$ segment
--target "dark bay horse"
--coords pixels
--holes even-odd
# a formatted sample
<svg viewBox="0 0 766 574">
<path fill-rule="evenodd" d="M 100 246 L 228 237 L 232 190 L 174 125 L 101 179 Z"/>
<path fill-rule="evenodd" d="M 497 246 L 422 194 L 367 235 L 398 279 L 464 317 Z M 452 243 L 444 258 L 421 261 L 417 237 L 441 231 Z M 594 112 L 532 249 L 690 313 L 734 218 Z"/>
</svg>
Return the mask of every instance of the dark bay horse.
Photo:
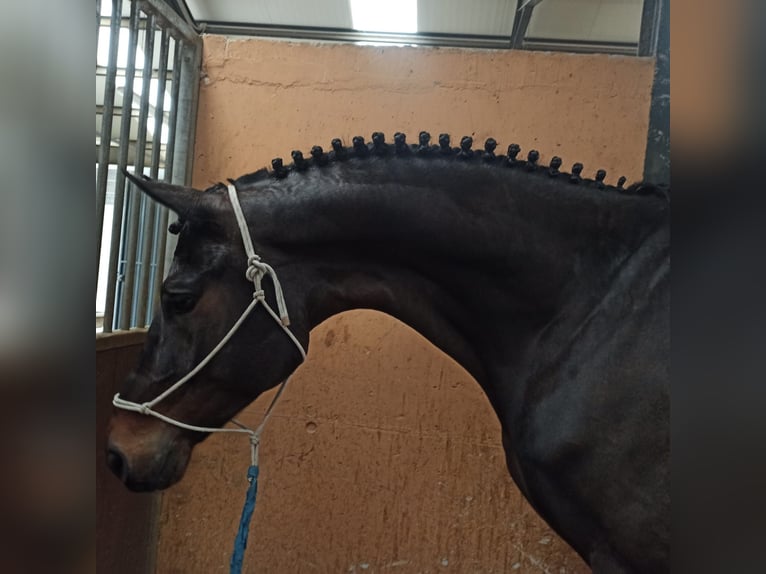
<svg viewBox="0 0 766 574">
<path fill-rule="evenodd" d="M 418 145 L 408 145 L 401 133 L 390 146 L 379 132 L 368 145 L 359 136 L 348 149 L 335 139 L 330 154 L 315 146 L 309 159 L 294 151 L 291 166 L 274 159 L 272 171 L 262 170 L 234 182 L 256 251 L 279 275 L 291 320 L 290 330 L 305 347 L 312 328 L 336 313 L 355 308 L 378 309 L 407 323 L 462 365 L 481 385 L 499 418 L 509 472 L 534 509 L 598 572 L 660 572 L 669 571 L 669 198 L 663 187 L 639 184 L 628 187 L 605 185 L 605 172 L 585 180 L 580 163 L 564 174 L 559 157 L 542 167 L 535 151 L 518 160 L 519 147 L 511 144 L 506 155 L 495 154 L 496 142 L 488 140 L 483 151 L 472 150 L 470 137 L 454 149 L 445 135 L 433 147 L 424 131 Z M 161 309 L 152 323 L 138 368 L 126 381 L 121 396 L 135 402 L 151 401 L 189 371 L 219 342 L 253 298 L 252 284 L 243 277 L 247 258 L 227 190 L 223 183 L 201 191 L 130 177 L 137 186 L 180 216 L 170 229 L 180 235 L 172 266 L 162 288 Z M 297 348 L 266 313 L 257 309 L 214 359 L 184 386 L 155 407 L 164 414 L 193 425 L 218 427 L 290 374 L 302 361 Z M 115 411 L 110 427 L 108 463 L 132 490 L 164 489 L 182 478 L 194 445 L 208 436 L 132 412 Z M 267 300 L 275 297 L 274 283 L 264 281 Z"/>
</svg>

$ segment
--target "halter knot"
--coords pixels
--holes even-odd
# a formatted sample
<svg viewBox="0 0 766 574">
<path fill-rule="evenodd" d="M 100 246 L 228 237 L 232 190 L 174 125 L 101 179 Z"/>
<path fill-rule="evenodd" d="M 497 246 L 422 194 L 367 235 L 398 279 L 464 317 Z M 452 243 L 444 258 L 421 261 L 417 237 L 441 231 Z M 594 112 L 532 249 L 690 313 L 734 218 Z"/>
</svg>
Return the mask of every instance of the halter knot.
<svg viewBox="0 0 766 574">
<path fill-rule="evenodd" d="M 263 267 L 263 264 L 254 261 L 249 263 L 248 267 L 245 274 L 247 279 L 252 282 L 262 278 L 266 271 Z"/>
</svg>

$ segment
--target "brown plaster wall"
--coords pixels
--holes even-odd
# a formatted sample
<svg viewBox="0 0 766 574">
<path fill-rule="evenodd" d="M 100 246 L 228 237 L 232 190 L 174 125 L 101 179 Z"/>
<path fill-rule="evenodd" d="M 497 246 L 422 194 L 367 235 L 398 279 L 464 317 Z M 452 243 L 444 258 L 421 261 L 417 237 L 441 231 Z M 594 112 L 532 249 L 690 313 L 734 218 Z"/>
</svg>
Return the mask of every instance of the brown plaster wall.
<svg viewBox="0 0 766 574">
<path fill-rule="evenodd" d="M 477 384 L 470 376 L 411 329 L 380 313 L 357 311 L 334 317 L 313 331 L 309 359 L 298 371 L 263 436 L 259 493 L 245 565 L 245 572 L 587 572 L 587 566 L 537 516 L 517 490 L 506 471 L 498 421 Z M 621 174 L 637 180 L 642 172 L 653 67 L 653 61 L 620 57 L 295 43 L 207 36 L 205 44 L 193 181 L 198 188 L 266 166 L 271 157 L 319 144 L 327 148 L 332 137 L 370 136 L 372 131 L 405 131 L 413 141 L 420 130 L 472 136 L 479 142 L 493 135 L 504 149 L 511 141 L 540 150 L 543 161 L 560 154 L 568 165 L 582 160 L 588 173 L 605 167 L 612 182 Z M 198 447 L 185 479 L 163 495 L 157 573 L 225 572 L 246 489 L 247 441 L 218 435 Z M 241 418 L 256 426 L 271 393 L 251 406 Z"/>
</svg>

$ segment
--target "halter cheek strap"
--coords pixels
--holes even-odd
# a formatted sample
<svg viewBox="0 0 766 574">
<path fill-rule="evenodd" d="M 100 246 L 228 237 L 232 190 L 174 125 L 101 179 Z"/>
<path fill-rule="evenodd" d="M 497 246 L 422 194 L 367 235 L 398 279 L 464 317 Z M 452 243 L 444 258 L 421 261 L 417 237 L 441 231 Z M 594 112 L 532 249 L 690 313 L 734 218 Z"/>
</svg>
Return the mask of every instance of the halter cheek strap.
<svg viewBox="0 0 766 574">
<path fill-rule="evenodd" d="M 250 435 L 252 465 L 257 467 L 260 435 L 275 406 L 289 381 L 289 377 L 281 383 L 259 426 L 253 430 L 240 423 L 235 418 L 230 421 L 240 428 L 225 428 L 197 426 L 179 421 L 154 410 L 155 406 L 177 390 L 201 371 L 230 340 L 253 310 L 260 304 L 269 314 L 295 345 L 304 361 L 306 357 L 306 352 L 302 345 L 288 327 L 290 323 L 283 292 L 276 273 L 272 267 L 261 261 L 260 257 L 255 253 L 247 224 L 238 197 L 236 189 L 233 185 L 228 185 L 228 194 L 239 228 L 247 255 L 247 266 L 245 277 L 254 284 L 253 300 L 218 344 L 188 373 L 151 401 L 138 403 L 123 399 L 116 393 L 113 399 L 113 405 L 118 408 L 157 418 L 165 422 L 184 429 L 208 433 L 220 432 L 229 433 L 242 433 Z M 275 291 L 278 312 L 274 311 L 265 298 L 265 293 L 262 287 L 262 278 L 270 275 Z"/>
</svg>

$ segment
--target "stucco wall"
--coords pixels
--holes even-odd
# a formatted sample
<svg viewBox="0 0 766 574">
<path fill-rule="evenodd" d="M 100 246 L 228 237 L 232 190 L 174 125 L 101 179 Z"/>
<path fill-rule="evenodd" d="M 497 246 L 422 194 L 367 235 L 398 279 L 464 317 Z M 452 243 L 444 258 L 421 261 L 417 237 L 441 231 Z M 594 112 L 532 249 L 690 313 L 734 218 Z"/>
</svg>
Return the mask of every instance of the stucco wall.
<svg viewBox="0 0 766 574">
<path fill-rule="evenodd" d="M 245 567 L 246 572 L 587 572 L 585 565 L 537 516 L 519 494 L 505 468 L 498 423 L 478 385 L 464 371 L 409 328 L 382 314 L 361 310 L 332 318 L 313 332 L 309 360 L 298 371 L 263 436 L 260 490 Z M 511 142 L 540 150 L 543 161 L 560 154 L 567 165 L 581 160 L 590 175 L 603 166 L 612 182 L 623 173 L 631 180 L 641 177 L 654 62 L 620 57 L 295 43 L 206 36 L 193 179 L 198 188 L 266 166 L 274 155 L 288 158 L 292 148 L 306 151 L 316 143 L 328 148 L 333 136 L 349 141 L 356 134 L 407 132 L 413 142 L 420 130 L 473 136 L 478 143 L 492 135 L 503 149 Z M 216 435 L 197 448 L 186 478 L 163 495 L 157 572 L 225 572 L 245 492 L 248 449 L 246 440 Z M 242 418 L 255 426 L 271 394 L 250 407 Z"/>
</svg>

